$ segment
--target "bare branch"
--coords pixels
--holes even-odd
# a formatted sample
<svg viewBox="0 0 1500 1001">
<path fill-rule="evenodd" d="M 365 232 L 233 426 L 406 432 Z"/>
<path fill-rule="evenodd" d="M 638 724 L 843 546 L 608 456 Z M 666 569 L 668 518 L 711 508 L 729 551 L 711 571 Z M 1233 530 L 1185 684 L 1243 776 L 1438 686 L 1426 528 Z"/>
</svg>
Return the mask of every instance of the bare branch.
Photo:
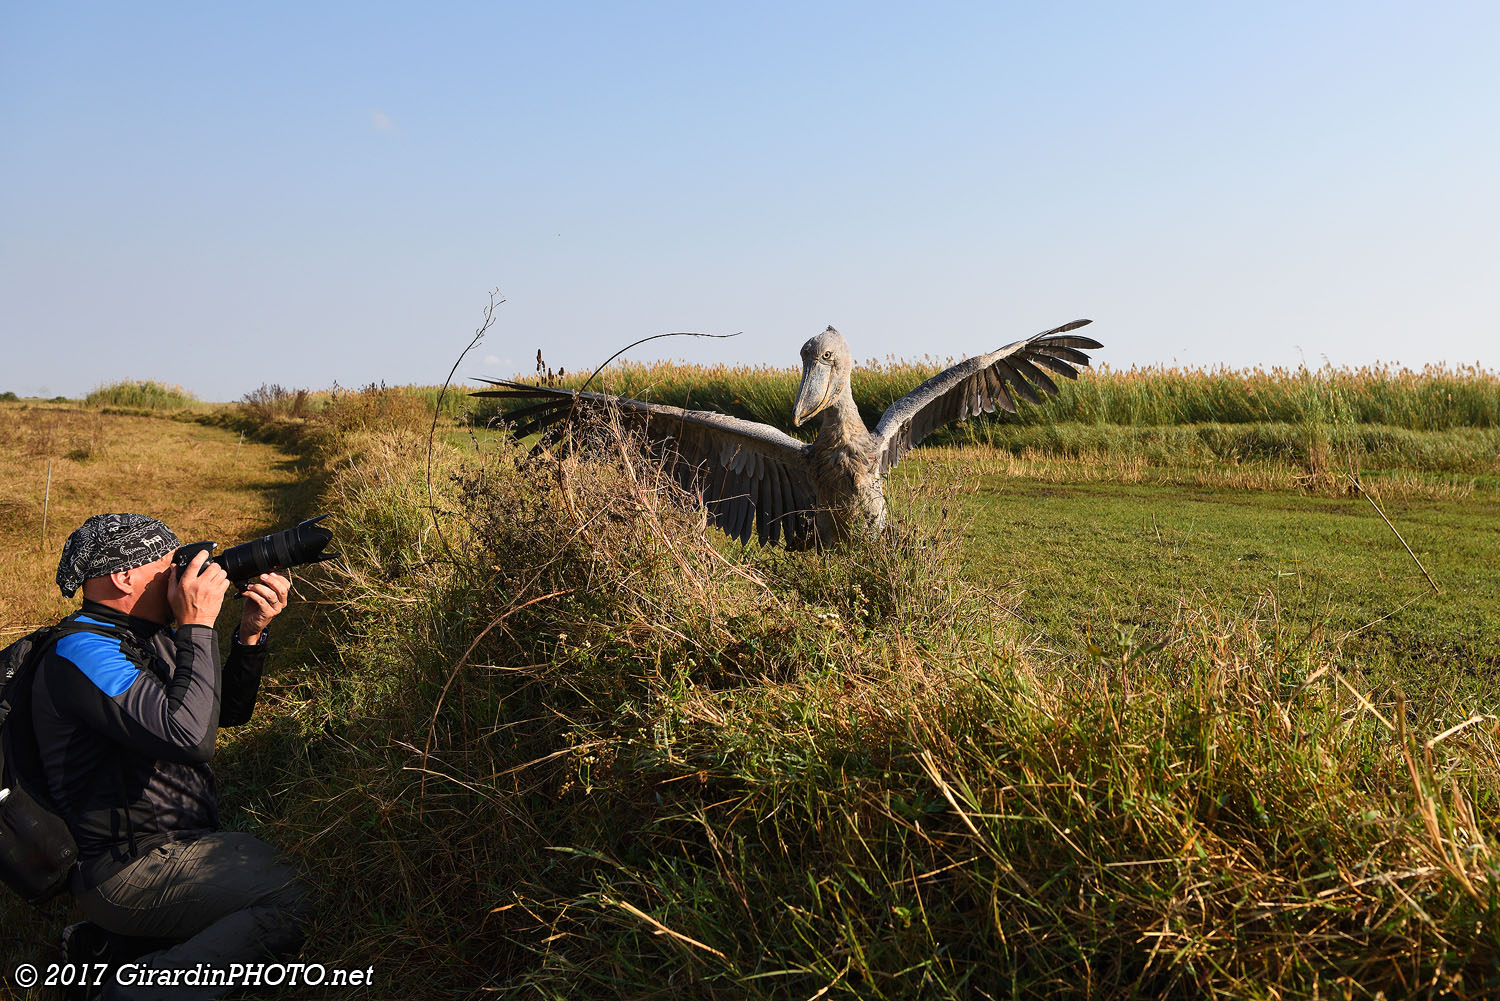
<svg viewBox="0 0 1500 1001">
<path fill-rule="evenodd" d="M 498 287 L 489 292 L 489 302 L 482 315 L 482 322 L 468 346 L 458 356 L 444 381 L 434 408 L 434 414 L 427 444 L 426 469 L 426 480 L 429 516 L 446 553 L 451 556 L 451 550 L 438 521 L 432 482 L 432 464 L 436 426 L 441 414 L 442 404 L 454 374 L 465 356 L 476 347 L 493 324 L 496 307 L 505 302 L 504 298 L 497 298 L 499 291 Z"/>
</svg>

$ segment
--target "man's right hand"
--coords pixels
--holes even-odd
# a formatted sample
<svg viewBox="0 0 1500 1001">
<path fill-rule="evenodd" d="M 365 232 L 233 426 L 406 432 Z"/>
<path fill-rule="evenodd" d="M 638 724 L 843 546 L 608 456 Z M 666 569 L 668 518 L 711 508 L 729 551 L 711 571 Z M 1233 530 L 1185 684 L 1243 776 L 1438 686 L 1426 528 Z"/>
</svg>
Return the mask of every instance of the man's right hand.
<svg viewBox="0 0 1500 1001">
<path fill-rule="evenodd" d="M 210 557 L 206 551 L 197 553 L 185 568 L 173 566 L 168 583 L 168 599 L 178 626 L 197 625 L 214 626 L 229 586 L 227 574 L 218 563 L 203 567 Z"/>
</svg>

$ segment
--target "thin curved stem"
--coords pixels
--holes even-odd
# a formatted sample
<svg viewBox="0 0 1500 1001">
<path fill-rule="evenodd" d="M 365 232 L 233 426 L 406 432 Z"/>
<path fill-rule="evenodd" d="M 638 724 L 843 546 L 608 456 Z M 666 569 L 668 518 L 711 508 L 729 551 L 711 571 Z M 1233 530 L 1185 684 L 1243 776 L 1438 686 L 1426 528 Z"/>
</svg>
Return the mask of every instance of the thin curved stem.
<svg viewBox="0 0 1500 1001">
<path fill-rule="evenodd" d="M 426 484 L 429 504 L 428 508 L 433 527 L 439 538 L 446 553 L 451 557 L 451 549 L 438 521 L 432 482 L 432 464 L 436 426 L 441 414 L 442 403 L 455 372 L 465 356 L 477 346 L 493 323 L 496 306 L 505 303 L 505 298 L 498 298 L 499 288 L 490 290 L 488 304 L 484 311 L 481 324 L 471 341 L 455 361 L 440 390 L 434 409 L 434 414 L 427 444 L 426 467 Z"/>
</svg>

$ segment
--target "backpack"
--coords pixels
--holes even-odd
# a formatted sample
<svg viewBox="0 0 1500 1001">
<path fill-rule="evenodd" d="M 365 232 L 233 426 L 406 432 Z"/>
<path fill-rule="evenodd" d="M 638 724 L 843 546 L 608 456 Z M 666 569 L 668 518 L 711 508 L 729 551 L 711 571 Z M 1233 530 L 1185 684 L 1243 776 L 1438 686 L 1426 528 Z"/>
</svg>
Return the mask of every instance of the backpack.
<svg viewBox="0 0 1500 1001">
<path fill-rule="evenodd" d="M 65 821 L 57 814 L 48 795 L 31 716 L 32 681 L 37 666 L 50 646 L 69 633 L 86 631 L 110 635 L 113 629 L 76 622 L 69 616 L 56 625 L 35 630 L 0 651 L 0 785 L 0 880 L 32 904 L 39 904 L 65 891 L 78 849 Z"/>
</svg>

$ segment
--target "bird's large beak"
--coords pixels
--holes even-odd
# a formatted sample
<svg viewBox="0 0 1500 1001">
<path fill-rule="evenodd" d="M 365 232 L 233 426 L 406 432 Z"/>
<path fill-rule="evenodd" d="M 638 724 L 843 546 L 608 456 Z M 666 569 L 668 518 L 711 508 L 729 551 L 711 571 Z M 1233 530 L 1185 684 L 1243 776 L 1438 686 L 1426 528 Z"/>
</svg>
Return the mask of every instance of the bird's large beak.
<svg viewBox="0 0 1500 1001">
<path fill-rule="evenodd" d="M 814 362 L 805 369 L 795 402 L 793 417 L 794 426 L 800 426 L 827 407 L 831 399 L 834 381 L 831 366 Z"/>
</svg>

